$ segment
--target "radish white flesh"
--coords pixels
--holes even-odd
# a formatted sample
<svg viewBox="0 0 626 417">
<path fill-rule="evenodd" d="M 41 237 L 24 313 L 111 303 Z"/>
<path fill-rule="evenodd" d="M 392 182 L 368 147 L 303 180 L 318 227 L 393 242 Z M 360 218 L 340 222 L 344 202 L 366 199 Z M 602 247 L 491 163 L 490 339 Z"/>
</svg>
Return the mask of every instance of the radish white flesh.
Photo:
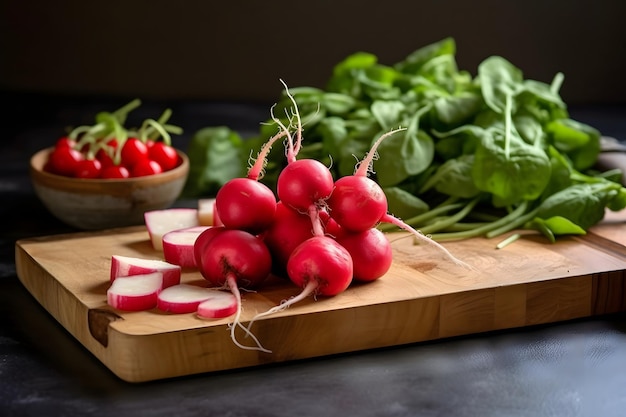
<svg viewBox="0 0 626 417">
<path fill-rule="evenodd" d="M 205 318 L 224 318 L 236 314 L 238 310 L 237 298 L 232 293 L 218 290 L 213 290 L 210 298 L 206 299 L 198 305 L 197 312 L 198 316 Z"/>
<path fill-rule="evenodd" d="M 199 225 L 204 226 L 214 226 L 219 225 L 220 221 L 216 211 L 214 198 L 208 198 L 204 199 L 198 199 L 198 219 Z"/>
<path fill-rule="evenodd" d="M 199 226 L 198 213 L 198 209 L 188 208 L 173 208 L 169 209 L 147 211 L 144 215 L 144 220 L 154 249 L 161 251 L 163 250 L 162 238 L 166 233 L 174 230 L 197 226 Z"/>
<path fill-rule="evenodd" d="M 207 300 L 217 299 L 230 300 L 231 308 L 234 307 L 230 315 L 236 311 L 236 300 L 230 293 L 222 291 L 216 289 L 187 284 L 181 284 L 165 289 L 159 293 L 157 301 L 157 308 L 163 311 L 177 314 L 190 313 L 198 311 L 198 306 L 203 302 Z M 220 309 L 223 310 L 228 305 L 225 301 Z"/>
<path fill-rule="evenodd" d="M 163 249 L 163 254 L 166 262 L 181 266 L 183 268 L 191 268 L 196 267 L 196 263 L 194 253 L 194 244 L 200 234 L 210 227 L 208 226 L 197 226 L 188 228 L 174 230 L 165 234 L 162 239 Z"/>
<path fill-rule="evenodd" d="M 159 271 L 154 273 L 130 276 L 114 280 L 107 292 L 107 300 L 108 304 L 117 309 L 127 311 L 137 311 L 148 310 L 156 307 L 158 295 L 162 288 L 163 276 Z"/>
<path fill-rule="evenodd" d="M 181 267 L 161 260 L 148 259 L 116 255 L 112 255 L 111 261 L 110 280 L 113 281 L 117 278 L 158 272 L 162 273 L 162 287 L 166 288 L 180 283 L 181 277 Z"/>
</svg>

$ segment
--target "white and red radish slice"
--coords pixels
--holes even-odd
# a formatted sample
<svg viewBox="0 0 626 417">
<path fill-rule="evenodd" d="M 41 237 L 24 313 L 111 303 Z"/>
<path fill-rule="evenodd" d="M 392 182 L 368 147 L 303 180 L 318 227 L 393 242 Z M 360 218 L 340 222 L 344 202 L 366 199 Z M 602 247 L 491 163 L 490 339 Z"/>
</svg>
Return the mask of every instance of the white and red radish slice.
<svg viewBox="0 0 626 417">
<path fill-rule="evenodd" d="M 215 201 L 215 198 L 202 198 L 198 200 L 198 217 L 199 225 L 204 226 L 218 226 L 222 225 L 222 223 L 217 212 Z"/>
<path fill-rule="evenodd" d="M 213 290 L 211 297 L 205 300 L 198 305 L 197 312 L 198 316 L 204 318 L 224 318 L 236 314 L 238 310 L 238 305 L 237 298 L 232 293 L 218 290 Z"/>
<path fill-rule="evenodd" d="M 163 311 L 178 314 L 197 312 L 201 317 L 212 318 L 220 318 L 227 317 L 234 314 L 237 310 L 237 300 L 231 293 L 216 289 L 187 284 L 180 284 L 165 289 L 158 294 L 157 304 L 157 308 Z M 198 305 L 205 304 L 200 311 Z"/>
<path fill-rule="evenodd" d="M 144 214 L 144 221 L 150 237 L 153 248 L 159 251 L 163 250 L 162 238 L 167 233 L 174 230 L 192 227 L 199 226 L 198 213 L 198 209 L 190 208 L 171 208 L 169 209 L 155 210 L 149 211 Z"/>
<path fill-rule="evenodd" d="M 139 311 L 148 310 L 156 307 L 158 295 L 162 288 L 163 276 L 161 272 L 153 272 L 153 273 L 130 276 L 114 280 L 107 291 L 107 301 L 109 305 L 117 309 L 125 311 Z"/>
<path fill-rule="evenodd" d="M 165 233 L 162 238 L 163 254 L 166 262 L 177 265 L 183 268 L 191 268 L 196 267 L 196 262 L 194 254 L 194 244 L 199 235 L 211 226 L 195 226 L 187 228 L 178 229 Z"/>
<path fill-rule="evenodd" d="M 113 255 L 111 259 L 110 280 L 113 281 L 117 278 L 158 272 L 162 273 L 162 287 L 166 288 L 180 283 L 181 277 L 181 267 L 161 260 L 140 258 L 117 255 Z"/>
</svg>

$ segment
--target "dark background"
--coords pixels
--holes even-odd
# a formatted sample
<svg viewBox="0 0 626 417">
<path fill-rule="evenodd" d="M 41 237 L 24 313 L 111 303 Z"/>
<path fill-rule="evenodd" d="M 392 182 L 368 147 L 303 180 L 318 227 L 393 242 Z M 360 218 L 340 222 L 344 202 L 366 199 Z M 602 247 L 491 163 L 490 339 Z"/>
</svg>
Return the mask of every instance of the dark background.
<svg viewBox="0 0 626 417">
<path fill-rule="evenodd" d="M 393 64 L 417 48 L 449 36 L 456 38 L 458 66 L 475 74 L 477 64 L 490 55 L 502 55 L 523 70 L 525 77 L 547 82 L 559 71 L 566 75 L 561 93 L 568 104 L 622 103 L 626 94 L 626 33 L 625 27 L 626 3 L 622 0 L 536 0 L 514 1 L 490 0 L 357 1 L 325 0 L 303 2 L 282 0 L 263 1 L 145 0 L 72 1 L 68 0 L 0 0 L 0 90 L 71 95 L 130 96 L 146 99 L 198 99 L 273 102 L 281 90 L 280 77 L 291 86 L 310 85 L 323 87 L 334 64 L 350 53 L 364 51 L 376 54 L 382 63 Z"/>
</svg>

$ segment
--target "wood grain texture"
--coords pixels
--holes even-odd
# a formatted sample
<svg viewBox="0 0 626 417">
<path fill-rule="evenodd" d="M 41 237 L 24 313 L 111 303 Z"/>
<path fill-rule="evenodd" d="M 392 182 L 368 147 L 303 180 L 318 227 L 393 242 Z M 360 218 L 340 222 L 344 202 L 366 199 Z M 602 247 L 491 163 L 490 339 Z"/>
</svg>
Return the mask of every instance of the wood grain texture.
<svg viewBox="0 0 626 417">
<path fill-rule="evenodd" d="M 582 237 L 564 237 L 552 245 L 536 234 L 528 233 L 511 245 L 499 250 L 494 247 L 501 239 L 475 239 L 444 244 L 451 252 L 475 267 L 474 272 L 448 263 L 431 247 L 416 244 L 404 234 L 389 234 L 394 252 L 394 263 L 386 276 L 374 282 L 352 286 L 348 291 L 335 297 L 311 299 L 254 323 L 252 330 L 270 353 L 239 349 L 230 339 L 229 326 L 232 319 L 204 320 L 192 314 L 173 315 L 155 310 L 129 313 L 114 310 L 106 304 L 111 255 L 119 255 L 161 259 L 161 254 L 153 250 L 144 226 L 23 240 L 16 243 L 16 264 L 19 278 L 28 291 L 83 345 L 122 380 L 137 382 L 399 345 L 469 334 L 541 324 L 626 310 L 625 293 L 626 250 L 624 243 L 626 213 L 620 213 Z M 244 292 L 242 321 L 246 324 L 254 314 L 267 309 L 296 294 L 299 290 L 279 277 L 257 292 Z M 182 282 L 207 285 L 196 270 L 184 270 Z M 240 334 L 240 341 L 249 342 Z"/>
</svg>

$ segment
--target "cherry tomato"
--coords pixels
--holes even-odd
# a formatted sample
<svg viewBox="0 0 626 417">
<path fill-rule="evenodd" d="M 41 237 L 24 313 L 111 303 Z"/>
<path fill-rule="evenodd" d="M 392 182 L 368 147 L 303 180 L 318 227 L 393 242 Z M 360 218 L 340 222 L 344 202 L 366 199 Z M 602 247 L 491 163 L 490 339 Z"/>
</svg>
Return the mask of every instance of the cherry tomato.
<svg viewBox="0 0 626 417">
<path fill-rule="evenodd" d="M 172 147 L 162 142 L 156 142 L 151 146 L 149 147 L 149 151 L 148 155 L 150 159 L 155 161 L 159 163 L 165 172 L 166 171 L 171 170 L 177 165 L 178 161 L 178 156 L 176 150 Z"/>
<path fill-rule="evenodd" d="M 125 167 L 121 165 L 112 165 L 103 168 L 100 174 L 100 178 L 106 179 L 110 179 L 129 178 L 130 174 L 129 170 Z"/>
<path fill-rule="evenodd" d="M 115 165 L 113 160 L 111 156 L 103 149 L 99 149 L 96 154 L 96 159 L 101 162 L 102 168 L 104 168 L 109 167 Z"/>
<path fill-rule="evenodd" d="M 68 146 L 63 146 L 59 147 L 55 147 L 49 157 L 49 166 L 50 172 L 60 175 L 69 176 L 74 176 L 77 169 L 78 162 L 84 159 L 83 154 L 76 150 Z"/>
<path fill-rule="evenodd" d="M 121 161 L 123 165 L 127 167 L 132 169 L 133 166 L 139 162 L 148 158 L 148 148 L 145 143 L 136 138 L 129 138 L 124 144 L 121 151 Z"/>
<path fill-rule="evenodd" d="M 76 144 L 76 142 L 68 137 L 64 136 L 66 137 L 63 137 L 59 138 L 55 144 L 55 148 L 68 147 L 73 148 Z"/>
<path fill-rule="evenodd" d="M 148 159 L 143 159 L 136 163 L 131 169 L 131 176 L 136 177 L 152 175 L 161 173 L 163 170 L 161 166 L 155 161 Z"/>
<path fill-rule="evenodd" d="M 86 179 L 99 178 L 102 166 L 100 161 L 96 159 L 83 159 L 77 163 L 77 167 L 74 176 L 77 178 L 82 178 Z"/>
</svg>

